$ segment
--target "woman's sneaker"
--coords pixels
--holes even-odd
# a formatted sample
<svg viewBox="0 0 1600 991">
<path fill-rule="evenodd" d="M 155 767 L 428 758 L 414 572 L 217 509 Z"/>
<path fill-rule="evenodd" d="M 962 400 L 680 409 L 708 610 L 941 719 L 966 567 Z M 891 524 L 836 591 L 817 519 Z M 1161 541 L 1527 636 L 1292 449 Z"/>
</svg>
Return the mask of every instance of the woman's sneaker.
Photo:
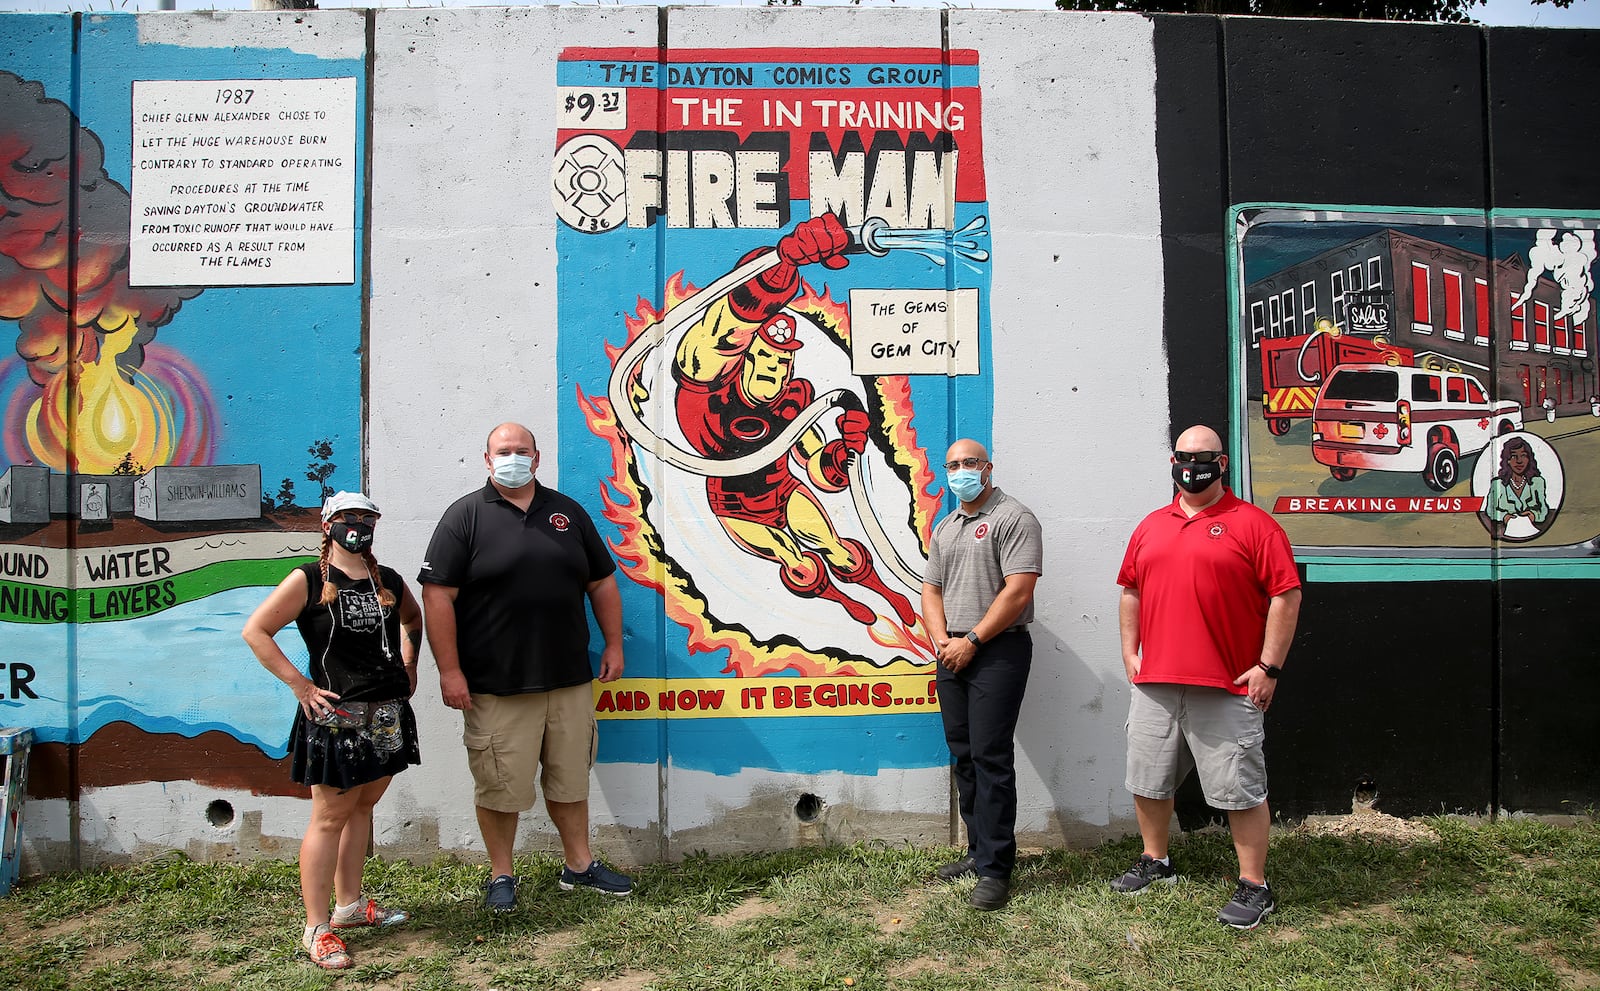
<svg viewBox="0 0 1600 991">
<path fill-rule="evenodd" d="M 335 928 L 375 927 L 384 927 L 402 924 L 410 920 L 411 914 L 404 910 L 390 909 L 379 906 L 375 900 L 369 898 L 358 902 L 347 912 L 337 908 L 332 915 L 331 926 Z"/>
<path fill-rule="evenodd" d="M 333 932 L 328 924 L 321 924 L 306 930 L 302 939 L 302 944 L 310 958 L 318 967 L 330 970 L 345 969 L 352 966 L 353 962 L 343 941 Z"/>
<path fill-rule="evenodd" d="M 604 894 L 615 896 L 626 896 L 632 894 L 633 884 L 630 878 L 608 868 L 595 859 L 584 872 L 575 872 L 569 867 L 564 866 L 559 881 L 559 888 L 564 891 L 571 891 L 580 887 L 597 891 Z"/>
</svg>

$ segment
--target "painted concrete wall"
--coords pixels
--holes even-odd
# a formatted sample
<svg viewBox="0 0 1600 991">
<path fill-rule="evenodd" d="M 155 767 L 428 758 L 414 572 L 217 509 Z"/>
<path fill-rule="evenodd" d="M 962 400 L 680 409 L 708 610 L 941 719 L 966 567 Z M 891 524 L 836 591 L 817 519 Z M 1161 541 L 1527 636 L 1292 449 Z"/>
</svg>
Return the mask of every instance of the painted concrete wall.
<svg viewBox="0 0 1600 991">
<path fill-rule="evenodd" d="M 1217 424 L 1233 447 L 1233 485 L 1285 523 L 1307 573 L 1306 612 L 1271 729 L 1275 808 L 1287 815 L 1339 810 L 1370 779 L 1387 811 L 1559 809 L 1596 800 L 1593 707 L 1564 723 L 1571 758 L 1529 760 L 1549 732 L 1530 672 L 1553 667 L 1568 699 L 1595 697 L 1578 621 L 1593 576 L 1593 371 L 1594 153 L 1592 92 L 1520 85 L 1519 66 L 1594 59 L 1595 33 L 1008 12 L 795 9 L 477 8 L 267 14 L 0 16 L 0 80 L 18 125 L 0 192 L 29 210 L 0 230 L 0 318 L 17 328 L 20 355 L 0 365 L 6 462 L 0 722 L 38 728 L 25 842 L 33 868 L 112 861 L 177 847 L 205 857 L 292 856 L 308 814 L 283 761 L 292 700 L 236 638 L 244 616 L 289 567 L 313 554 L 322 488 L 366 488 L 383 508 L 377 556 L 412 578 L 442 508 L 483 481 L 482 438 L 501 419 L 526 421 L 541 439 L 541 479 L 583 502 L 621 563 L 628 649 L 625 682 L 596 692 L 602 738 L 592 816 L 602 850 L 624 864 L 716 850 L 874 839 L 941 845 L 959 840 L 919 619 L 909 615 L 928 529 L 948 503 L 936 465 L 955 436 L 989 442 L 999 485 L 1035 510 L 1047 535 L 1032 679 L 1017 735 L 1024 843 L 1069 844 L 1133 831 L 1121 746 L 1125 703 L 1113 575 L 1136 521 L 1170 497 L 1166 444 L 1191 421 Z M 705 327 L 693 295 L 813 218 L 859 165 L 863 201 L 832 206 L 846 227 L 892 216 L 899 247 L 848 254 L 845 267 L 801 266 L 790 379 L 837 398 L 799 444 L 820 458 L 853 401 L 869 420 L 857 475 L 837 483 L 794 469 L 833 530 L 810 565 L 790 553 L 791 520 L 731 537 L 685 405 L 679 345 Z M 427 660 L 417 705 L 425 764 L 399 777 L 377 813 L 375 844 L 391 856 L 479 850 L 457 714 L 441 705 Z M 1350 371 L 1432 381 L 1462 402 L 1407 400 L 1421 452 L 1339 429 L 1399 431 L 1399 417 L 1317 411 L 1327 384 Z M 1516 437 L 1538 456 L 1547 506 L 1510 521 L 1501 451 Z M 127 475 L 190 508 L 125 512 L 114 487 Z M 916 341 L 915 354 L 865 362 L 873 333 Z M 945 302 L 913 331 L 872 308 Z M 946 195 L 907 214 L 919 161 Z M 52 238 L 76 179 L 77 253 Z M 105 436 L 133 406 L 161 429 Z M 1546 158 L 1504 136 L 1537 121 Z M 527 843 L 555 845 L 542 813 L 524 820 Z M 665 339 L 629 367 L 625 348 L 656 331 Z M 1294 53 L 1315 50 L 1324 72 L 1287 72 Z M 1341 463 L 1338 441 L 1386 451 Z M 160 231 L 197 207 L 201 231 Z M 263 138 L 204 150 L 202 134 Z M 1275 379 L 1279 352 L 1293 357 L 1298 380 Z M 57 504 L 27 494 L 55 479 Z M 938 111 L 904 126 L 885 114 Z"/>
</svg>

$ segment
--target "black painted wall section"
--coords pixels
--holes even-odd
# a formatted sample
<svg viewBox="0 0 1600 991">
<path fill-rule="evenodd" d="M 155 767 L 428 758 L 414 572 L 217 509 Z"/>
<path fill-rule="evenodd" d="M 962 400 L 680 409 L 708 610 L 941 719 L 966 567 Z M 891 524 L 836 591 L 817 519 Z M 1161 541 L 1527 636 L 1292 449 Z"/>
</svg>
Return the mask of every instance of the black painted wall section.
<svg viewBox="0 0 1600 991">
<path fill-rule="evenodd" d="M 1600 65 L 1600 32 L 1156 16 L 1157 114 L 1166 285 L 1165 328 L 1172 432 L 1198 421 L 1240 430 L 1231 402 L 1225 228 L 1230 205 L 1262 203 L 1537 210 L 1600 210 L 1600 167 L 1596 166 L 1600 92 L 1579 68 Z M 1600 669 L 1584 623 L 1600 585 L 1583 579 L 1499 581 L 1309 582 L 1289 667 L 1268 722 L 1274 811 L 1287 816 L 1348 811 L 1359 782 L 1374 783 L 1380 810 L 1401 815 L 1494 809 L 1570 812 L 1600 802 Z M 1191 822 L 1205 812 L 1180 797 L 1180 816 Z"/>
<path fill-rule="evenodd" d="M 1600 663 L 1585 620 L 1594 613 L 1599 583 L 1580 580 L 1526 580 L 1501 582 L 1498 653 L 1500 680 L 1500 805 L 1509 808 L 1574 813 L 1600 804 Z M 1596 166 L 1596 127 L 1600 122 L 1600 91 L 1590 83 L 1574 83 L 1574 68 L 1600 66 L 1600 32 L 1496 29 L 1487 32 L 1487 71 L 1492 195 L 1495 208 L 1546 211 L 1600 209 L 1600 172 Z"/>
</svg>

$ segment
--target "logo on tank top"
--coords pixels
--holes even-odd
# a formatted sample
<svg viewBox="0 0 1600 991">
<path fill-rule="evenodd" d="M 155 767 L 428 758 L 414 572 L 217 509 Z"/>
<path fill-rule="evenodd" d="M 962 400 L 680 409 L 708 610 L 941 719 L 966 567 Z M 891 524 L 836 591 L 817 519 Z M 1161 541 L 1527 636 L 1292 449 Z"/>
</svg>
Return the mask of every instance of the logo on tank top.
<svg viewBox="0 0 1600 991">
<path fill-rule="evenodd" d="M 365 633 L 377 630 L 383 620 L 383 612 L 375 592 L 351 589 L 338 589 L 338 600 L 342 627 L 353 632 Z"/>
<path fill-rule="evenodd" d="M 983 540 L 989 531 L 989 524 L 986 522 L 982 522 L 973 530 L 973 540 Z"/>
<path fill-rule="evenodd" d="M 1218 521 L 1210 524 L 1207 531 L 1208 536 L 1214 540 L 1222 538 L 1227 533 L 1227 528 L 1223 522 Z"/>
<path fill-rule="evenodd" d="M 564 532 L 570 527 L 570 519 L 565 514 L 557 512 L 552 514 L 549 518 L 549 522 L 557 531 Z"/>
</svg>

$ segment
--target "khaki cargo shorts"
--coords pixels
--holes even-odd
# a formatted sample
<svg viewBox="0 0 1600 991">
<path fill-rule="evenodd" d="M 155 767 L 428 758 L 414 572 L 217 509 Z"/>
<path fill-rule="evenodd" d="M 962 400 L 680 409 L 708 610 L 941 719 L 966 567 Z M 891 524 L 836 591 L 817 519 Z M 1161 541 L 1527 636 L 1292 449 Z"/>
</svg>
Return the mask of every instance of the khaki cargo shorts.
<svg viewBox="0 0 1600 991">
<path fill-rule="evenodd" d="M 535 774 L 542 768 L 540 782 L 547 802 L 567 803 L 587 800 L 589 793 L 590 773 L 596 758 L 598 739 L 591 686 L 587 683 L 553 691 L 507 696 L 472 694 L 472 709 L 466 710 L 463 740 L 475 786 L 475 805 L 494 811 L 516 814 L 531 809 L 535 803 Z"/>
</svg>

